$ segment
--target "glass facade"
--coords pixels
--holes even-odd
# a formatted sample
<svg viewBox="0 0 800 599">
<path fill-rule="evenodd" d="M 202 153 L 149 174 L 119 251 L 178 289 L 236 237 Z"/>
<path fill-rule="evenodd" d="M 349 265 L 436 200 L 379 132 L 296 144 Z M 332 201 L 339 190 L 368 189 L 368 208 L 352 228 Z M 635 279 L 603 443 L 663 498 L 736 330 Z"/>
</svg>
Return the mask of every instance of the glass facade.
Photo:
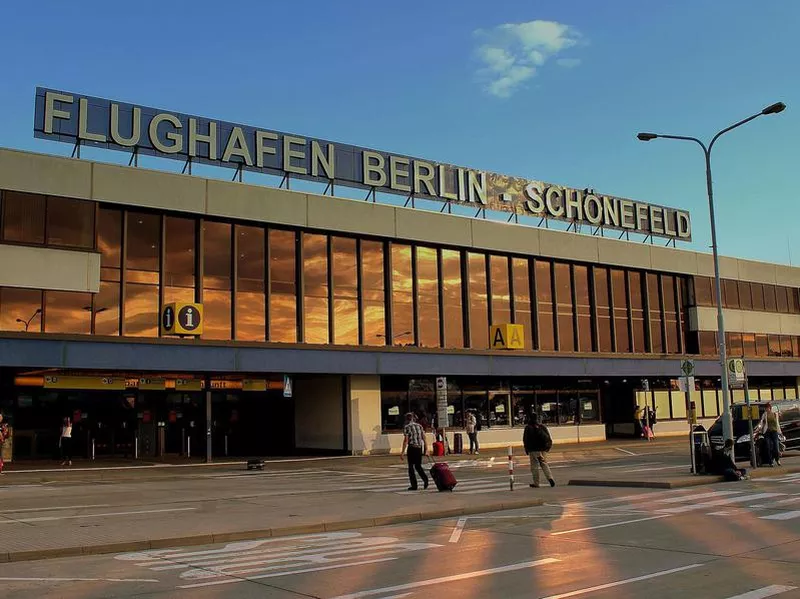
<svg viewBox="0 0 800 599">
<path fill-rule="evenodd" d="M 715 304 L 711 279 L 578 263 L 288 229 L 123 208 L 43 195 L 2 192 L 0 232 L 3 242 L 97 251 L 101 259 L 99 294 L 16 289 L 0 289 L 0 330 L 107 336 L 159 337 L 159 315 L 165 303 L 200 301 L 205 305 L 205 340 L 439 348 L 487 350 L 490 324 L 517 323 L 524 325 L 526 351 L 716 355 L 715 333 L 688 331 L 687 308 Z M 797 288 L 723 280 L 724 307 L 800 314 Z M 762 334 L 755 332 L 732 332 L 727 340 L 732 355 L 750 357 L 797 357 L 800 340 L 794 336 Z M 486 421 L 509 419 L 513 411 L 498 412 L 487 398 Z M 460 392 L 469 400 L 476 392 L 466 382 Z M 493 390 L 500 398 L 506 391 Z"/>
</svg>

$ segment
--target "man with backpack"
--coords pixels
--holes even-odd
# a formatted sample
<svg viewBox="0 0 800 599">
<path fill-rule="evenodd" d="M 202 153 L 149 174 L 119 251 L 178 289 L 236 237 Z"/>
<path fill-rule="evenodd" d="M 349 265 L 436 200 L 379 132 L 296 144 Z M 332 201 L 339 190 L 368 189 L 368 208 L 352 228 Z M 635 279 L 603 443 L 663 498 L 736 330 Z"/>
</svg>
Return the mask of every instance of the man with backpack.
<svg viewBox="0 0 800 599">
<path fill-rule="evenodd" d="M 524 430 L 523 441 L 525 451 L 528 455 L 530 460 L 530 467 L 533 480 L 529 487 L 536 488 L 540 487 L 539 466 L 552 487 L 556 484 L 547 461 L 547 454 L 552 447 L 552 440 L 549 431 L 545 425 L 541 423 L 541 418 L 539 414 L 533 413 L 531 420 Z"/>
</svg>

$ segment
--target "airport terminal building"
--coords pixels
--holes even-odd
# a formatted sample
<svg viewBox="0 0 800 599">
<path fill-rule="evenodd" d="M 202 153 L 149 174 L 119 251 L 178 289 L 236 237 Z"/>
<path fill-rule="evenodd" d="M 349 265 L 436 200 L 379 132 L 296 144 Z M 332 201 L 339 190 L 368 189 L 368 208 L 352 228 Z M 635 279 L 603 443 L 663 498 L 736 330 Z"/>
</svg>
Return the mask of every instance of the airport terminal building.
<svg viewBox="0 0 800 599">
<path fill-rule="evenodd" d="M 451 431 L 461 430 L 466 409 L 479 412 L 482 446 L 519 444 L 529 413 L 540 412 L 557 442 L 591 441 L 630 432 L 635 403 L 653 405 L 658 416 L 657 435 L 687 431 L 687 398 L 677 385 L 683 358 L 695 359 L 695 386 L 689 393 L 701 422 L 717 417 L 722 405 L 711 255 L 678 248 L 691 237 L 691 220 L 685 211 L 325 141 L 40 88 L 36 96 L 35 136 L 75 144 L 72 159 L 0 148 L 0 409 L 13 427 L 13 459 L 52 456 L 62 417 L 74 418 L 76 454 L 155 457 L 164 455 L 261 456 L 312 452 L 373 453 L 399 450 L 403 415 L 410 410 Z M 800 366 L 800 268 L 723 257 L 721 271 L 729 354 L 745 357 L 752 398 L 797 399 Z M 130 167 L 79 159 L 83 145 L 128 151 Z M 183 160 L 183 174 L 137 166 L 144 156 Z M 191 175 L 193 165 L 213 165 L 234 181 Z M 265 175 L 281 177 L 279 186 L 264 185 Z M 319 184 L 318 194 L 296 189 L 301 185 Z"/>
</svg>

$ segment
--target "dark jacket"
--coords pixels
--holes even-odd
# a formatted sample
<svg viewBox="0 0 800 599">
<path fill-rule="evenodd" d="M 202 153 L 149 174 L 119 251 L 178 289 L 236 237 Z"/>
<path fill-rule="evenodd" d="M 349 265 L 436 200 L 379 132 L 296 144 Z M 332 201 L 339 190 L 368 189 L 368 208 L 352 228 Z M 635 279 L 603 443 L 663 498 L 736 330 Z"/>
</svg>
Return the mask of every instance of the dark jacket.
<svg viewBox="0 0 800 599">
<path fill-rule="evenodd" d="M 530 423 L 525 427 L 523 437 L 523 442 L 526 454 L 535 451 L 549 451 L 552 446 L 552 440 L 549 432 L 546 426 L 542 424 L 534 424 Z"/>
</svg>

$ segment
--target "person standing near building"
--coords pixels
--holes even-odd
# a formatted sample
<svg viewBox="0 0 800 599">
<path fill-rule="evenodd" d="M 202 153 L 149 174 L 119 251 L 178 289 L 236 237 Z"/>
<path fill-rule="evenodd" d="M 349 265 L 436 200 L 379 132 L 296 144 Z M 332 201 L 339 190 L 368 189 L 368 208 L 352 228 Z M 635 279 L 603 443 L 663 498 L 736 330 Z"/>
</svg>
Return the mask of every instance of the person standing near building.
<svg viewBox="0 0 800 599">
<path fill-rule="evenodd" d="M 637 404 L 634 411 L 634 436 L 638 438 L 643 436 L 643 427 L 642 423 L 643 415 L 643 409 Z"/>
<path fill-rule="evenodd" d="M 418 490 L 418 484 L 415 472 L 419 474 L 423 482 L 423 488 L 427 489 L 429 484 L 429 480 L 422 466 L 422 457 L 428 453 L 427 443 L 425 432 L 421 425 L 415 421 L 416 419 L 414 413 L 408 413 L 405 417 L 405 425 L 403 430 L 404 436 L 401 452 L 401 459 L 404 454 L 406 455 L 408 464 L 408 472 L 410 484 L 409 491 Z"/>
<path fill-rule="evenodd" d="M 4 421 L 2 413 L 0 413 L 0 475 L 4 474 L 3 471 L 4 465 L 3 454 L 3 450 L 4 444 L 9 435 L 9 431 L 8 426 Z"/>
<path fill-rule="evenodd" d="M 479 454 L 479 449 L 477 427 L 477 416 L 473 410 L 467 411 L 465 427 L 470 443 L 470 454 Z"/>
<path fill-rule="evenodd" d="M 556 484 L 547 461 L 547 454 L 552 446 L 552 439 L 548 429 L 541 421 L 539 414 L 533 413 L 531 420 L 524 430 L 523 439 L 524 448 L 529 457 L 530 463 L 530 468 L 533 480 L 529 487 L 536 488 L 540 486 L 539 468 L 540 466 L 552 488 Z"/>
<path fill-rule="evenodd" d="M 778 413 L 774 411 L 771 403 L 767 403 L 765 407 L 765 411 L 759 424 L 759 428 L 765 439 L 767 446 L 767 453 L 770 467 L 776 464 L 780 467 L 780 446 L 779 437 L 781 430 Z"/>
<path fill-rule="evenodd" d="M 59 445 L 60 445 L 62 461 L 61 466 L 65 465 L 72 466 L 72 423 L 69 417 L 65 417 L 61 428 Z"/>
</svg>

